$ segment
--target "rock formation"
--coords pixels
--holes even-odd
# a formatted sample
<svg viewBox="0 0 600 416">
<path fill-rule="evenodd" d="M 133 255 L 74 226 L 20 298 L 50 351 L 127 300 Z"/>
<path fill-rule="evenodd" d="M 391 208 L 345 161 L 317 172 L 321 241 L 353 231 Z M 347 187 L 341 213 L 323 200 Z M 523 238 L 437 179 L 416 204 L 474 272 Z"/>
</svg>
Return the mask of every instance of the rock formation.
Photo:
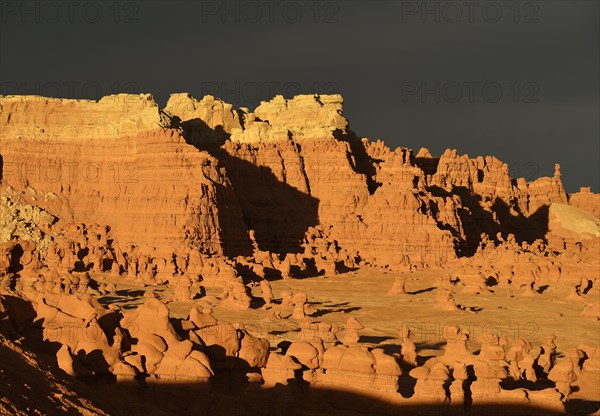
<svg viewBox="0 0 600 416">
<path fill-rule="evenodd" d="M 311 229 L 319 229 L 321 242 L 304 248 L 304 257 L 315 261 L 316 273 L 337 274 L 338 263 L 352 268 L 358 259 L 365 264 L 398 268 L 442 264 L 457 255 L 473 253 L 483 232 L 494 237 L 498 232 L 518 234 L 521 241 L 543 236 L 543 221 L 550 205 L 572 204 L 597 216 L 597 198 L 587 189 L 568 198 L 561 184 L 559 166 L 552 178 L 542 178 L 530 183 L 509 177 L 507 165 L 493 157 L 470 158 L 450 149 L 437 159 L 425 150 L 416 155 L 409 149 L 388 150 L 381 142 L 369 142 L 354 135 L 342 113 L 342 96 L 300 96 L 287 100 L 279 96 L 258 106 L 254 112 L 233 109 L 231 105 L 209 96 L 199 101 L 186 94 L 174 94 L 162 111 L 149 95 L 120 95 L 93 101 L 20 96 L 1 97 L 3 189 L 14 192 L 60 219 L 61 224 L 84 222 L 92 216 L 96 223 L 108 225 L 114 238 L 125 245 L 135 242 L 141 255 L 153 257 L 153 264 L 187 255 L 169 248 L 178 246 L 218 255 L 251 255 L 253 251 L 250 230 L 258 248 L 283 254 L 301 252 L 301 244 Z M 289 276 L 286 259 L 281 273 Z M 530 221 L 527 231 L 520 224 Z M 170 201 L 187 201 L 177 205 Z"/>
<path fill-rule="evenodd" d="M 270 389 L 282 393 L 281 410 L 293 409 L 306 389 L 332 406 L 319 409 L 301 408 L 300 414 L 342 414 L 335 391 L 378 400 L 366 412 L 391 415 L 405 405 L 431 413 L 463 411 L 478 414 L 478 407 L 509 403 L 524 414 L 564 411 L 573 395 L 592 396 L 588 389 L 596 380 L 600 353 L 587 338 L 576 348 L 564 348 L 561 338 L 551 334 L 540 342 L 493 332 L 476 341 L 468 328 L 447 324 L 435 356 L 424 355 L 409 322 L 417 310 L 446 321 L 466 315 L 477 316 L 482 308 L 457 305 L 455 295 L 461 302 L 501 296 L 495 307 L 502 316 L 505 302 L 566 307 L 572 315 L 598 320 L 600 226 L 598 196 L 586 188 L 569 196 L 561 184 L 561 167 L 556 163 L 553 176 L 529 181 L 510 177 L 508 165 L 492 156 L 469 157 L 449 148 L 436 158 L 426 149 L 391 148 L 355 134 L 343 114 L 343 98 L 338 95 L 303 95 L 288 99 L 278 96 L 250 111 L 208 96 L 198 100 L 184 93 L 172 95 L 163 110 L 149 94 L 108 96 L 97 101 L 57 99 L 33 96 L 0 96 L 0 353 L 13 341 L 41 351 L 68 377 L 107 377 L 128 383 L 203 386 L 214 404 L 221 404 L 222 390 L 239 392 L 237 405 L 255 393 Z M 361 299 L 351 304 L 343 299 L 346 287 L 359 287 Z M 407 293 L 408 276 L 413 283 L 432 278 L 433 284 Z M 372 272 L 380 280 L 355 281 L 358 272 Z M 322 285 L 316 296 L 311 278 Z M 9 407 L 0 396 L 0 412 Z M 371 325 L 380 316 L 383 328 Z"/>
</svg>

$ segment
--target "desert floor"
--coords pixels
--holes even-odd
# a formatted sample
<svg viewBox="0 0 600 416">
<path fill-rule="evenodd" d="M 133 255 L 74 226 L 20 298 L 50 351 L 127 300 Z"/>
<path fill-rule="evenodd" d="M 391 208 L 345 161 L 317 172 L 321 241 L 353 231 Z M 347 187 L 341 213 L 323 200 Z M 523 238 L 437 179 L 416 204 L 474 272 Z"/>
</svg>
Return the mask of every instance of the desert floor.
<svg viewBox="0 0 600 416">
<path fill-rule="evenodd" d="M 271 281 L 276 303 L 280 301 L 280 293 L 285 290 L 308 293 L 309 302 L 318 309 L 311 320 L 335 323 L 343 327 L 349 317 L 354 316 L 366 327 L 361 332 L 360 343 L 370 347 L 379 347 L 392 354 L 400 352 L 400 331 L 403 324 L 413 329 L 421 363 L 429 357 L 441 354 L 445 345 L 444 328 L 448 325 L 457 324 L 463 329 L 469 329 L 471 337 L 468 345 L 473 353 L 477 353 L 483 340 L 493 334 L 503 335 L 511 342 L 521 338 L 529 340 L 536 351 L 547 334 L 556 334 L 559 358 L 566 351 L 583 343 L 594 346 L 600 344 L 600 322 L 581 317 L 580 313 L 591 297 L 597 297 L 596 290 L 584 295 L 580 301 L 568 299 L 568 288 L 555 285 L 537 287 L 539 294 L 531 297 L 521 296 L 522 289 L 490 287 L 490 292 L 483 294 L 461 294 L 461 286 L 454 286 L 456 302 L 465 310 L 451 311 L 440 310 L 436 303 L 440 272 L 428 270 L 414 273 L 406 285 L 407 295 L 387 295 L 396 274 L 383 270 L 359 270 L 334 276 Z M 213 309 L 216 319 L 243 323 L 248 331 L 257 336 L 267 338 L 275 350 L 280 342 L 298 340 L 300 332 L 299 322 L 288 319 L 274 319 L 268 310 L 260 308 L 244 312 L 227 309 L 218 305 Z M 115 280 L 118 296 L 99 298 L 102 304 L 114 303 L 129 310 L 144 301 L 144 291 L 154 291 L 164 300 L 170 299 L 171 288 L 137 285 L 129 281 Z M 574 405 L 580 400 L 600 401 L 600 378 L 576 384 L 571 398 Z M 192 305 L 205 303 L 221 294 L 221 288 L 207 288 L 206 297 L 187 302 L 168 303 L 172 318 L 186 318 Z M 254 287 L 253 293 L 257 306 L 262 304 L 260 287 Z M 588 411 L 571 409 L 571 414 L 588 414 Z M 344 336 L 343 330 L 337 335 Z"/>
</svg>

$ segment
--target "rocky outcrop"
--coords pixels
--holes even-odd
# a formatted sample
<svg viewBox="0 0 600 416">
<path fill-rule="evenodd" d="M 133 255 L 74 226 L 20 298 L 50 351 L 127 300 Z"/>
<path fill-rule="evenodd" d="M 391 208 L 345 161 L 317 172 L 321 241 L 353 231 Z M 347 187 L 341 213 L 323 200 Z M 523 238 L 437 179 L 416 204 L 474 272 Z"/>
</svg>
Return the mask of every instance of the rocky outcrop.
<svg viewBox="0 0 600 416">
<path fill-rule="evenodd" d="M 569 201 L 569 205 L 585 210 L 592 213 L 597 217 L 600 217 L 600 194 L 592 193 L 590 187 L 581 187 L 579 192 L 575 193 L 569 195 L 568 199 Z"/>
<path fill-rule="evenodd" d="M 269 102 L 264 102 L 252 113 L 244 112 L 240 117 L 243 121 L 239 127 L 223 119 L 223 130 L 231 135 L 220 149 L 206 148 L 226 166 L 228 176 L 239 200 L 247 227 L 254 230 L 259 248 L 280 253 L 300 251 L 299 245 L 307 228 L 320 223 L 331 227 L 331 238 L 342 247 L 352 247 L 363 261 L 376 265 L 389 266 L 409 265 L 408 256 L 420 253 L 423 246 L 442 246 L 447 249 L 453 249 L 450 233 L 439 229 L 432 213 L 425 208 L 412 179 L 421 171 L 410 162 L 409 150 L 402 149 L 393 154 L 389 169 L 381 169 L 383 185 L 376 183 L 373 157 L 367 153 L 368 141 L 360 139 L 347 129 L 348 123 L 342 114 L 342 100 L 339 95 L 327 96 L 300 96 L 290 100 L 278 97 Z M 204 121 L 204 126 L 215 125 L 213 113 L 198 110 L 193 115 Z M 403 181 L 402 193 L 398 194 L 396 179 Z M 201 131 L 190 132 L 194 142 L 203 142 L 195 138 Z M 177 108 L 172 102 L 177 98 L 171 97 L 167 109 Z M 185 112 L 181 119 L 190 119 L 190 115 Z M 228 119 L 237 120 L 235 114 Z M 215 131 L 205 133 L 210 137 Z M 209 138 L 203 143 L 212 143 Z M 423 258 L 415 261 L 423 263 Z"/>
<path fill-rule="evenodd" d="M 193 256 L 253 257 L 266 268 L 292 277 L 294 272 L 335 273 L 342 267 L 354 267 L 359 264 L 405 270 L 443 265 L 457 256 L 475 255 L 484 234 L 497 243 L 512 233 L 518 243 L 545 239 L 550 244 L 565 244 L 562 236 L 547 237 L 551 204 L 569 204 L 597 214 L 594 194 L 584 191 L 567 197 L 560 179 L 560 167 L 556 164 L 554 177 L 528 181 L 510 178 L 508 164 L 490 156 L 471 158 L 450 148 L 437 158 L 424 148 L 415 155 L 409 148 L 388 149 L 382 142 L 357 137 L 343 115 L 343 101 L 340 95 L 305 95 L 288 99 L 278 96 L 251 111 L 234 107 L 210 95 L 198 100 L 184 93 L 172 95 L 163 111 L 149 95 L 116 95 L 93 101 L 11 96 L 0 98 L 2 193 L 9 188 L 65 225 L 93 222 L 110 228 L 111 236 L 124 247 L 136 246 L 135 274 L 147 269 L 151 279 L 157 268 L 172 268 L 158 280 L 167 280 L 172 273 L 184 273 Z M 322 242 L 308 246 L 316 229 Z M 193 272 L 198 274 L 204 259 L 195 259 Z M 265 252 L 277 255 L 265 262 Z M 167 267 L 177 257 L 184 259 Z"/>
<path fill-rule="evenodd" d="M 230 207 L 227 216 L 219 216 L 218 205 L 229 200 L 230 186 L 222 168 L 216 159 L 186 143 L 179 130 L 169 127 L 172 120 L 160 110 L 150 95 L 137 96 L 121 94 L 96 101 L 51 99 L 40 97 L 1 97 L 0 111 L 2 170 L 2 188 L 9 186 L 22 193 L 32 188 L 40 195 L 36 203 L 66 222 L 84 223 L 93 218 L 94 222 L 109 225 L 114 236 L 123 243 L 133 243 L 147 252 L 168 253 L 176 246 L 191 246 L 206 253 L 224 254 L 227 236 L 223 235 L 223 223 L 228 223 L 228 229 L 244 232 L 244 225 L 235 214 L 235 207 Z"/>
<path fill-rule="evenodd" d="M 578 239 L 590 239 L 600 237 L 600 218 L 585 210 L 564 204 L 552 203 L 549 209 L 549 229 L 551 233 L 571 240 Z"/>
</svg>

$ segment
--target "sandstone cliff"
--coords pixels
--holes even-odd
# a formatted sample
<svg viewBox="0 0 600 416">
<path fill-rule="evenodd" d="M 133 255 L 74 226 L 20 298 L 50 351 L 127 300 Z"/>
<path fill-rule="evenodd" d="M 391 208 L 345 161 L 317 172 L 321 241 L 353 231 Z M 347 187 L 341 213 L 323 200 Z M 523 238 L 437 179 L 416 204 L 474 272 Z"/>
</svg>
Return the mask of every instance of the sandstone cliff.
<svg viewBox="0 0 600 416">
<path fill-rule="evenodd" d="M 186 143 L 179 130 L 170 128 L 171 119 L 163 113 L 149 95 L 132 96 L 123 94 L 104 98 L 98 101 L 48 99 L 41 97 L 3 97 L 0 101 L 0 152 L 2 159 L 2 186 L 25 194 L 31 188 L 40 196 L 34 202 L 65 222 L 105 224 L 111 228 L 113 236 L 123 244 L 132 243 L 149 252 L 157 251 L 164 254 L 182 245 L 190 245 L 206 253 L 224 254 L 223 223 L 228 223 L 228 229 L 245 231 L 240 217 L 235 218 L 235 207 L 228 207 L 228 216 L 219 216 L 218 203 L 228 203 L 230 186 L 222 167 L 216 159 Z"/>
<path fill-rule="evenodd" d="M 210 96 L 197 100 L 187 94 L 174 94 L 162 111 L 150 96 L 121 94 L 94 101 L 53 99 L 29 96 L 10 96 L 0 98 L 2 189 L 13 189 L 65 223 L 94 223 L 109 226 L 112 236 L 124 246 L 131 243 L 147 253 L 168 257 L 189 249 L 205 255 L 252 256 L 257 248 L 284 256 L 293 253 L 345 263 L 357 261 L 376 266 L 403 268 L 443 265 L 449 258 L 474 254 L 484 233 L 490 236 L 514 234 L 519 242 L 545 238 L 548 228 L 548 207 L 554 203 L 569 203 L 598 215 L 596 194 L 584 192 L 567 197 L 561 183 L 559 166 L 552 178 L 541 178 L 532 182 L 510 178 L 508 165 L 492 156 L 472 158 L 449 149 L 436 159 L 424 148 L 416 156 L 411 149 L 390 150 L 382 142 L 372 142 L 356 135 L 343 115 L 343 101 L 340 95 L 277 97 L 249 112 Z M 329 244 L 338 247 L 337 253 L 304 253 L 303 242 L 310 228 L 317 226 L 327 227 Z"/>
<path fill-rule="evenodd" d="M 600 194 L 592 193 L 589 187 L 581 187 L 580 192 L 574 193 L 569 195 L 569 204 L 575 207 L 583 209 L 590 212 L 596 216 L 596 217 L 600 217 Z"/>
</svg>

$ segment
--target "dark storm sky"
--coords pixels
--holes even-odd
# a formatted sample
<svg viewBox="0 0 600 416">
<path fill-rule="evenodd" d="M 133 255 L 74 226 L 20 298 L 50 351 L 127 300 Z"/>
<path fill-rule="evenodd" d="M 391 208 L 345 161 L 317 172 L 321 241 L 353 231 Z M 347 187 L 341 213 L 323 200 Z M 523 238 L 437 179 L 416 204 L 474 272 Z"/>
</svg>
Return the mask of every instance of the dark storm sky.
<svg viewBox="0 0 600 416">
<path fill-rule="evenodd" d="M 93 98 L 117 92 L 151 92 L 162 106 L 172 92 L 186 91 L 199 98 L 208 92 L 238 106 L 256 107 L 260 101 L 276 94 L 291 96 L 298 93 L 339 92 L 345 97 L 345 113 L 357 135 L 385 141 L 391 147 L 429 148 L 435 156 L 450 146 L 470 155 L 495 155 L 511 165 L 511 175 L 533 178 L 552 174 L 555 161 L 562 165 L 563 182 L 570 193 L 585 185 L 599 192 L 599 1 L 550 1 L 524 2 L 504 1 L 453 2 L 419 1 L 286 1 L 282 2 L 160 1 L 1 1 L 0 40 L 0 77 L 2 94 L 34 94 L 75 98 Z"/>
</svg>

